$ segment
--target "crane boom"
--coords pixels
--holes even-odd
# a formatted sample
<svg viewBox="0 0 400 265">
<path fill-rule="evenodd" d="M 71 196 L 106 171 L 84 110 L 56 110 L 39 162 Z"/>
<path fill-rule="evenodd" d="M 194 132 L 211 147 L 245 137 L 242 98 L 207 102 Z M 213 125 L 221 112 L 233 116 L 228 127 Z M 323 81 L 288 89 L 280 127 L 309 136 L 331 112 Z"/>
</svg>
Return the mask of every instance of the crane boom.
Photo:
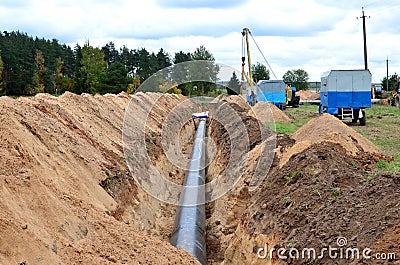
<svg viewBox="0 0 400 265">
<path fill-rule="evenodd" d="M 249 72 L 249 76 L 248 76 L 252 81 L 252 77 L 251 60 L 250 52 L 249 39 L 249 34 L 250 30 L 248 28 L 244 28 L 242 34 L 242 35 L 244 34 L 246 42 L 247 56 L 247 60 Z"/>
<path fill-rule="evenodd" d="M 242 58 L 242 76 L 244 76 L 250 87 L 251 96 L 252 102 L 250 103 L 255 104 L 256 102 L 256 96 L 255 96 L 253 80 L 252 75 L 252 69 L 250 51 L 249 40 L 249 36 L 250 30 L 247 28 L 243 28 L 242 33 L 243 38 L 245 38 L 246 50 L 247 54 L 248 68 L 249 71 L 248 72 L 249 74 L 247 75 L 244 69 L 245 63 L 245 57 L 243 53 Z"/>
</svg>

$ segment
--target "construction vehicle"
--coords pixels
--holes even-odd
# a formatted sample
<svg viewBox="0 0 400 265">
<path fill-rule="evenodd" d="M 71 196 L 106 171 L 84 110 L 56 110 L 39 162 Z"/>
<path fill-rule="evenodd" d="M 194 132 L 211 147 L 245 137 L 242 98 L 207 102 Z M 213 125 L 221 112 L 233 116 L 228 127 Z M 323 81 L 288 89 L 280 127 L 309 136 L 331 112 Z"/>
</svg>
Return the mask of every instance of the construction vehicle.
<svg viewBox="0 0 400 265">
<path fill-rule="evenodd" d="M 398 91 L 394 90 L 391 92 L 391 96 L 389 98 L 389 103 L 391 106 L 395 106 L 399 108 L 400 108 L 400 89 L 399 87 Z"/>
<path fill-rule="evenodd" d="M 296 87 L 292 86 L 286 85 L 286 106 L 291 106 L 294 108 L 295 108 L 299 107 L 300 101 L 300 96 L 296 96 L 296 91 L 297 91 Z"/>
<path fill-rule="evenodd" d="M 244 90 L 245 80 L 247 81 L 248 86 L 246 90 L 247 92 L 247 101 L 251 106 L 255 105 L 258 101 L 270 102 L 277 106 L 279 109 L 284 109 L 288 106 L 298 107 L 299 105 L 300 97 L 295 96 L 296 91 L 295 87 L 287 89 L 285 83 L 281 80 L 259 80 L 256 86 L 253 81 L 253 77 L 249 41 L 249 36 L 252 36 L 250 30 L 247 28 L 242 29 L 242 90 Z M 266 62 L 275 78 L 277 78 L 275 74 L 272 70 L 268 62 L 257 44 L 254 39 L 253 40 Z M 245 70 L 246 58 L 245 56 L 247 52 L 248 75 Z"/>
<path fill-rule="evenodd" d="M 283 110 L 288 106 L 297 107 L 299 106 L 300 98 L 299 96 L 296 96 L 296 88 L 290 86 L 286 84 L 281 80 L 260 80 L 257 84 L 257 90 L 256 97 L 258 101 L 264 101 L 269 102 L 273 104 L 279 108 Z"/>
<path fill-rule="evenodd" d="M 242 84 L 244 84 L 244 82 L 245 78 L 247 82 L 249 87 L 247 95 L 247 101 L 250 105 L 254 106 L 257 102 L 256 95 L 254 89 L 254 85 L 252 75 L 252 69 L 250 53 L 249 38 L 250 31 L 247 27 L 242 30 L 243 41 L 242 39 Z M 245 69 L 245 51 L 244 46 L 246 46 L 247 51 L 248 71 L 249 69 L 248 75 L 246 74 Z"/>
<path fill-rule="evenodd" d="M 257 84 L 257 97 L 258 101 L 262 101 L 269 102 L 281 109 L 285 109 L 286 107 L 286 84 L 281 80 L 260 80 Z"/>
<path fill-rule="evenodd" d="M 372 84 L 371 94 L 372 92 L 371 98 L 374 99 L 381 99 L 382 97 L 382 85 L 380 84 L 374 84 L 373 86 Z"/>
<path fill-rule="evenodd" d="M 371 74 L 369 70 L 332 70 L 323 74 L 321 78 L 320 104 L 319 111 L 320 115 L 325 112 L 331 114 L 344 121 L 351 121 L 355 123 L 359 120 L 361 126 L 366 125 L 366 118 L 364 108 L 371 108 Z"/>
</svg>

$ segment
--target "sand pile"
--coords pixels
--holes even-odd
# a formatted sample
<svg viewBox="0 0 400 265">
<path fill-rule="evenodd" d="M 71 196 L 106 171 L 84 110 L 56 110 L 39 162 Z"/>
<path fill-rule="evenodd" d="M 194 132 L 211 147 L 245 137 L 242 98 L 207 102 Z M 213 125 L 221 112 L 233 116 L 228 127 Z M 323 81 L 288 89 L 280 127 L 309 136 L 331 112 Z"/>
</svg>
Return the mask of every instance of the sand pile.
<svg viewBox="0 0 400 265">
<path fill-rule="evenodd" d="M 400 191 L 400 177 L 396 175 L 384 174 L 371 177 L 371 173 L 359 166 L 367 158 L 363 156 L 353 157 L 339 144 L 324 142 L 312 145 L 295 155 L 280 169 L 271 174 L 265 179 L 263 187 L 251 198 L 247 208 L 242 215 L 241 220 L 225 252 L 225 264 L 365 264 L 380 264 L 361 258 L 352 261 L 351 257 L 339 259 L 331 258 L 327 255 L 319 257 L 322 248 L 330 246 L 337 247 L 336 241 L 339 237 L 346 238 L 347 243 L 346 247 L 359 248 L 360 252 L 367 247 L 372 249 L 374 253 L 378 251 L 382 253 L 397 253 L 396 263 L 399 259 L 399 226 L 400 212 L 398 211 Z M 276 251 L 281 248 L 285 249 L 286 256 L 293 247 L 301 252 L 303 248 L 315 248 L 318 257 L 310 260 L 306 258 L 293 258 L 287 263 L 288 259 L 279 259 Z M 257 257 L 257 250 L 266 246 L 269 250 L 274 249 L 272 262 L 267 251 L 264 259 Z M 387 261 L 381 264 L 391 264 Z"/>
<path fill-rule="evenodd" d="M 285 113 L 273 104 L 269 102 L 257 102 L 251 109 L 248 113 L 251 116 L 255 117 L 261 121 L 262 123 L 281 122 L 290 122 L 291 120 Z"/>
<path fill-rule="evenodd" d="M 328 114 L 324 114 L 311 120 L 292 135 L 291 136 L 296 142 L 293 146 L 287 149 L 283 154 L 280 163 L 280 167 L 288 161 L 291 156 L 304 150 L 313 144 L 324 142 L 332 143 L 341 145 L 347 152 L 351 156 L 356 156 L 364 153 L 368 153 L 376 156 L 376 160 L 385 156 L 380 149 L 353 129 L 332 115 Z"/>
<path fill-rule="evenodd" d="M 220 95 L 214 99 L 214 102 L 223 101 L 229 103 L 235 109 L 234 105 L 238 105 L 239 108 L 236 110 L 243 111 L 247 111 L 249 116 L 255 117 L 262 122 L 290 122 L 291 120 L 285 113 L 273 104 L 269 102 L 258 102 L 252 107 L 247 103 L 245 98 L 241 96 L 236 95 L 228 96 L 224 95 Z"/>
<path fill-rule="evenodd" d="M 184 252 L 173 247 L 167 242 L 160 240 L 163 236 L 153 237 L 138 231 L 153 230 L 157 230 L 160 235 L 169 233 L 148 220 L 157 219 L 162 223 L 169 217 L 163 217 L 160 205 L 152 201 L 130 178 L 126 167 L 121 138 L 121 130 L 126 107 L 132 98 L 124 93 L 118 95 L 94 96 L 86 94 L 78 95 L 67 92 L 58 98 L 43 93 L 31 98 L 14 99 L 7 97 L 0 97 L 0 178 L 1 182 L 0 195 L 0 264 L 89 264 L 176 264 L 195 263 L 194 259 Z M 130 203 L 128 217 L 122 222 L 114 218 L 124 199 Z M 164 101 L 169 103 L 168 107 L 183 100 L 172 96 Z M 126 183 L 125 189 L 114 189 L 117 183 Z M 155 114 L 150 119 L 150 125 L 160 117 Z M 142 96 L 140 102 L 150 102 L 146 96 Z M 142 222 L 139 217 L 143 212 L 147 214 Z M 137 216 L 130 214 L 137 207 Z M 143 119 L 147 117 L 140 117 L 139 111 L 136 118 Z"/>
<path fill-rule="evenodd" d="M 213 104 L 215 108 L 210 109 L 210 118 L 208 128 L 208 137 L 216 144 L 216 153 L 209 165 L 207 169 L 207 181 L 219 181 L 220 184 L 213 187 L 213 193 L 218 193 L 222 187 L 230 186 L 230 190 L 224 195 L 217 200 L 207 204 L 207 264 L 216 265 L 224 261 L 224 253 L 228 246 L 231 239 L 234 235 L 237 226 L 241 221 L 241 217 L 243 212 L 247 207 L 250 200 L 252 191 L 251 186 L 252 176 L 261 173 L 266 174 L 273 161 L 275 144 L 274 137 L 275 133 L 267 127 L 262 125 L 258 119 L 248 115 L 248 105 L 242 108 L 238 104 L 231 102 L 227 108 L 225 103 L 221 105 Z M 236 114 L 241 119 L 235 119 Z M 248 148 L 242 147 L 248 144 Z M 235 264 L 247 264 L 239 262 Z M 228 262 L 224 264 L 233 264 Z"/>
<path fill-rule="evenodd" d="M 308 90 L 298 90 L 300 91 L 296 91 L 296 96 L 300 96 L 300 100 L 319 100 L 320 98 L 320 93 Z"/>
<path fill-rule="evenodd" d="M 187 100 L 183 96 L 139 93 L 132 97 L 126 94 L 97 96 L 66 93 L 58 98 L 44 94 L 29 98 L 12 99 L 7 97 L 0 98 L 0 232 L 0 264 L 156 264 L 195 264 L 195 260 L 182 250 L 172 247 L 168 242 L 177 207 L 156 200 L 139 187 L 127 170 L 121 137 L 121 130 L 125 115 L 131 120 L 132 132 L 141 121 L 147 120 L 144 135 L 145 150 L 134 148 L 138 141 L 133 141 L 134 169 L 155 185 L 154 172 L 177 183 L 182 182 L 185 173 L 182 168 L 171 165 L 161 147 L 161 138 L 179 141 L 181 150 L 171 150 L 170 156 L 181 151 L 189 158 L 194 129 L 191 121 L 180 127 L 180 132 L 174 129 L 181 116 L 171 114 L 171 110 Z M 207 204 L 207 264 L 268 264 L 269 260 L 257 258 L 257 250 L 267 244 L 270 248 L 291 247 L 314 247 L 318 249 L 329 244 L 334 247 L 338 235 L 348 238 L 349 246 L 368 247 L 381 251 L 399 252 L 399 175 L 372 175 L 364 165 L 385 158 L 377 147 L 333 116 L 323 115 L 312 120 L 291 136 L 281 134 L 277 136 L 278 148 L 272 140 L 262 141 L 261 132 L 266 132 L 268 139 L 272 139 L 275 134 L 253 117 L 246 102 L 238 96 L 222 97 L 230 108 L 224 110 L 220 105 L 209 111 L 212 116 L 208 122 L 208 136 L 215 144 L 215 156 L 207 169 L 207 180 L 225 177 L 218 188 L 237 178 L 231 190 L 219 199 Z M 266 173 L 265 178 L 258 189 L 250 190 L 250 181 L 261 172 Z M 198 109 L 189 103 L 182 112 L 185 118 Z M 272 162 L 272 172 L 262 158 L 268 157 L 273 159 L 275 150 L 279 154 Z M 258 103 L 262 113 L 266 106 L 274 113 L 274 107 L 266 103 Z M 236 149 L 244 137 L 249 137 L 245 148 Z M 323 258 L 322 264 L 332 264 L 338 262 Z M 268 147 L 269 153 L 262 153 L 263 145 Z M 349 264 L 349 260 L 339 260 L 338 264 Z M 169 121 L 172 129 L 164 130 Z M 270 264 L 279 264 L 277 257 Z M 308 262 L 292 261 L 294 265 Z"/>
<path fill-rule="evenodd" d="M 213 100 L 217 102 L 220 101 L 224 101 L 231 104 L 235 104 L 239 105 L 242 109 L 248 110 L 250 109 L 250 105 L 249 105 L 244 97 L 239 95 L 229 95 L 231 96 L 224 95 L 220 95 Z"/>
<path fill-rule="evenodd" d="M 390 105 L 390 103 L 388 99 L 381 99 L 379 100 L 378 100 L 377 104 L 384 105 Z"/>
<path fill-rule="evenodd" d="M 269 250 L 283 248 L 288 251 L 292 248 L 301 249 L 314 248 L 318 253 L 323 246 L 331 245 L 335 246 L 338 236 L 345 237 L 349 245 L 362 249 L 368 247 L 383 253 L 399 253 L 399 224 L 400 213 L 392 208 L 398 209 L 398 202 L 400 179 L 398 175 L 382 174 L 375 174 L 373 178 L 370 169 L 379 160 L 391 161 L 391 157 L 385 156 L 377 147 L 351 128 L 333 116 L 326 114 L 313 119 L 290 137 L 283 134 L 278 135 L 277 151 L 278 155 L 272 169 L 257 192 L 251 194 L 234 234 L 230 238 L 224 253 L 224 264 L 286 264 L 286 260 L 279 260 L 275 251 L 272 261 L 267 253 L 265 260 L 257 256 L 257 249 L 267 246 Z M 317 262 L 325 264 L 354 264 L 349 260 L 343 259 L 338 261 L 325 256 Z M 301 259 L 292 259 L 288 264 L 314 264 L 313 260 Z"/>
<path fill-rule="evenodd" d="M 365 164 L 374 164 L 377 160 L 386 158 L 379 149 L 356 132 L 332 116 L 324 115 L 311 121 L 298 131 L 293 138 L 282 134 L 278 135 L 277 150 L 288 157 L 277 156 L 272 166 L 273 170 L 269 172 L 260 188 L 254 192 L 249 191 L 247 184 L 251 176 L 257 173 L 252 170 L 252 165 L 247 168 L 243 176 L 228 194 L 208 206 L 212 214 L 208 221 L 207 241 L 210 253 L 208 263 L 213 264 L 247 264 L 286 264 L 286 260 L 278 260 L 276 252 L 280 247 L 288 250 L 292 247 L 299 249 L 313 247 L 319 252 L 322 246 L 334 246 L 338 236 L 346 237 L 350 245 L 362 248 L 371 246 L 375 249 L 388 252 L 392 249 L 397 250 L 398 235 L 389 233 L 397 233 L 399 224 L 399 212 L 391 209 L 398 208 L 398 201 L 400 180 L 398 176 L 386 175 L 376 176 L 371 180 L 371 171 L 364 167 Z M 257 257 L 257 249 L 266 247 L 276 249 L 272 262 L 268 257 L 261 259 Z M 218 145 L 224 145 L 224 138 L 226 134 L 222 128 L 210 126 Z M 250 164 L 260 159 L 259 144 L 249 152 Z M 326 256 L 320 261 L 324 264 L 349 264 L 350 260 L 331 260 Z M 314 264 L 311 260 L 292 260 L 288 264 Z M 229 154 L 223 148 L 220 156 L 229 159 Z M 208 169 L 209 174 L 218 169 L 211 165 Z"/>
</svg>

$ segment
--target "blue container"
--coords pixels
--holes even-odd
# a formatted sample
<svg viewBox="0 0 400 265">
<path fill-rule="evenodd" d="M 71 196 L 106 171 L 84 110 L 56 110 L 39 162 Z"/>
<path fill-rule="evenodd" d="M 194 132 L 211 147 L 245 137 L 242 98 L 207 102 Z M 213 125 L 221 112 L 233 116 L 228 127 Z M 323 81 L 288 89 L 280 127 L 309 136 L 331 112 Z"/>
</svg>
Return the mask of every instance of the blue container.
<svg viewBox="0 0 400 265">
<path fill-rule="evenodd" d="M 260 80 L 257 84 L 257 86 L 255 90 L 257 99 L 257 101 L 262 102 L 270 102 L 276 105 L 279 105 L 286 104 L 286 84 L 281 80 Z"/>
<path fill-rule="evenodd" d="M 371 107 L 371 74 L 369 70 L 332 70 L 323 74 L 321 78 L 320 104 L 320 112 L 325 110 L 327 113 L 336 115 L 339 114 L 341 109 L 352 109 L 356 111 L 362 109 Z"/>
</svg>

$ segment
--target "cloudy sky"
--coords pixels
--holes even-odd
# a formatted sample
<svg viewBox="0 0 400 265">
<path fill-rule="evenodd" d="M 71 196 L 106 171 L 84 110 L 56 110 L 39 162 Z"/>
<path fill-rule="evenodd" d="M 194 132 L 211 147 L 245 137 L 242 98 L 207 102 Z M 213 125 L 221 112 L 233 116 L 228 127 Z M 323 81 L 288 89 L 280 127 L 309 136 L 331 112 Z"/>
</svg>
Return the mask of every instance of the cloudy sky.
<svg viewBox="0 0 400 265">
<path fill-rule="evenodd" d="M 88 39 L 91 45 L 100 47 L 113 40 L 117 47 L 125 45 L 131 49 L 143 47 L 150 51 L 158 51 L 161 47 L 171 55 L 178 51 L 192 52 L 202 44 L 214 55 L 216 62 L 228 65 L 240 70 L 241 65 L 242 41 L 241 30 L 248 27 L 279 80 L 287 70 L 302 68 L 310 74 L 310 81 L 319 81 L 322 73 L 331 69 L 364 69 L 363 48 L 362 20 L 356 18 L 361 16 L 363 6 L 366 15 L 371 17 L 366 20 L 367 32 L 368 64 L 374 82 L 379 82 L 386 74 L 386 58 L 389 58 L 389 75 L 400 72 L 400 0 L 282 0 L 278 1 L 266 0 L 113 0 L 107 1 L 89 0 L 0 0 L 0 30 L 14 31 L 18 30 L 32 36 L 56 39 L 73 47 L 78 43 L 82 45 Z M 250 46 L 253 62 L 266 63 L 252 40 Z"/>
</svg>

